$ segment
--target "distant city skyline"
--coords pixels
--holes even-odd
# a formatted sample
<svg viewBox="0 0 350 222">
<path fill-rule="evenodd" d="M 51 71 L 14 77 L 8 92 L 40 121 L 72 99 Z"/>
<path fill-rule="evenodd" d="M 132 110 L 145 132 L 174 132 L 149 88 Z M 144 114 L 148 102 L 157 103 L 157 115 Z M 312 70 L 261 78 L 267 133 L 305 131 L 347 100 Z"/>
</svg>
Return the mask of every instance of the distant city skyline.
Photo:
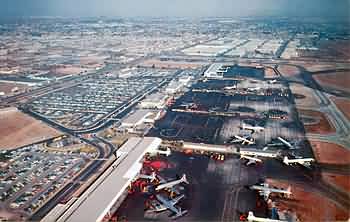
<svg viewBox="0 0 350 222">
<path fill-rule="evenodd" d="M 350 18 L 349 14 L 350 0 L 307 0 L 226 0 L 154 0 L 75 0 L 1 0 L 0 17 L 16 17 L 39 16 L 79 17 L 112 16 L 132 17 L 137 16 L 172 17 L 176 16 L 183 17 L 203 17 L 218 16 L 229 17 L 252 16 L 286 16 L 291 17 L 295 16 L 310 17 L 322 17 L 326 18 L 333 17 L 337 17 Z"/>
</svg>

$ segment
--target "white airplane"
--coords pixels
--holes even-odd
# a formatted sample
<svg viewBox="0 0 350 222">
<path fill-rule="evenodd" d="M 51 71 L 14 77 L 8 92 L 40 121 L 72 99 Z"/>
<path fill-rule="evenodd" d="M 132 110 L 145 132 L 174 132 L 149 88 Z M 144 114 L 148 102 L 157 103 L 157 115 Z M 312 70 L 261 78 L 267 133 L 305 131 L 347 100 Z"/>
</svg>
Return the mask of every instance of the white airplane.
<svg viewBox="0 0 350 222">
<path fill-rule="evenodd" d="M 260 195 L 264 196 L 264 199 L 267 200 L 268 200 L 270 193 L 279 193 L 286 194 L 289 198 L 292 193 L 291 194 L 291 189 L 290 185 L 287 189 L 288 190 L 281 189 L 271 188 L 270 189 L 269 184 L 265 183 L 261 186 L 262 185 L 254 185 L 250 186 L 250 189 L 257 190 L 258 190 Z"/>
<path fill-rule="evenodd" d="M 241 128 L 244 130 L 250 130 L 254 133 L 255 132 L 260 132 L 264 131 L 265 128 L 260 126 L 251 126 L 244 123 L 243 123 Z"/>
<path fill-rule="evenodd" d="M 254 216 L 253 212 L 251 211 L 249 211 L 247 219 L 250 222 L 282 222 L 284 221 L 273 219 L 267 218 L 263 218 Z"/>
<path fill-rule="evenodd" d="M 157 151 L 155 151 L 159 154 L 162 154 L 167 156 L 171 155 L 171 151 L 170 148 L 167 148 L 165 151 L 157 149 Z"/>
<path fill-rule="evenodd" d="M 287 165 L 293 164 L 294 163 L 298 163 L 306 166 L 310 166 L 311 162 L 313 162 L 316 160 L 313 158 L 305 158 L 293 159 L 289 159 L 286 155 L 283 160 L 283 163 Z"/>
<path fill-rule="evenodd" d="M 261 89 L 261 87 L 252 87 L 247 89 L 249 90 L 247 91 L 257 91 Z"/>
<path fill-rule="evenodd" d="M 235 140 L 233 140 L 232 143 L 240 143 L 244 145 L 251 145 L 255 144 L 254 139 L 252 138 L 248 139 L 248 137 L 242 137 L 237 135 L 233 136 L 237 139 Z"/>
<path fill-rule="evenodd" d="M 180 107 L 189 108 L 195 106 L 196 104 L 192 102 L 185 102 L 179 105 Z"/>
<path fill-rule="evenodd" d="M 232 90 L 237 88 L 237 86 L 235 85 L 231 86 L 228 86 L 224 87 L 224 90 Z"/>
<path fill-rule="evenodd" d="M 174 187 L 170 187 L 169 190 L 173 193 L 179 195 L 180 195 L 180 191 L 179 191 L 178 187 L 172 186 Z M 164 178 L 159 175 L 156 175 L 158 180 L 159 180 L 159 184 L 164 184 L 168 182 L 164 179 Z"/>
<path fill-rule="evenodd" d="M 156 173 L 154 172 L 153 171 L 151 175 L 150 175 L 141 174 L 137 177 L 143 179 L 148 179 L 152 182 L 157 179 Z"/>
<path fill-rule="evenodd" d="M 175 219 L 182 216 L 187 213 L 187 210 L 183 210 L 179 207 L 174 206 L 183 198 L 184 198 L 184 195 L 181 195 L 173 199 L 169 200 L 166 199 L 166 198 L 159 194 L 156 195 L 157 203 L 153 204 L 154 209 L 150 210 L 150 212 L 159 212 L 167 210 L 169 210 L 176 214 L 173 217 L 172 215 L 172 219 Z"/>
<path fill-rule="evenodd" d="M 268 80 L 269 85 L 270 84 L 273 84 L 277 82 L 277 79 L 272 79 L 274 80 Z"/>
<path fill-rule="evenodd" d="M 286 146 L 290 149 L 298 149 L 296 147 L 292 145 L 292 144 L 281 137 L 277 137 L 278 140 L 280 141 Z"/>
<path fill-rule="evenodd" d="M 183 175 L 180 179 L 173 181 L 165 183 L 163 183 L 157 186 L 155 189 L 157 191 L 168 188 L 172 188 L 172 187 L 181 183 L 185 183 L 189 184 L 189 182 L 188 182 L 185 174 L 183 174 Z"/>
<path fill-rule="evenodd" d="M 252 164 L 255 164 L 259 162 L 260 164 L 262 161 L 262 160 L 258 158 L 244 155 L 241 154 L 240 159 L 246 159 L 249 161 L 245 164 L 248 166 Z"/>
<path fill-rule="evenodd" d="M 148 151 L 151 155 L 155 155 L 160 154 L 168 156 L 171 155 L 171 151 L 170 148 L 167 148 L 165 151 L 157 149 L 153 149 L 155 150 Z"/>
</svg>

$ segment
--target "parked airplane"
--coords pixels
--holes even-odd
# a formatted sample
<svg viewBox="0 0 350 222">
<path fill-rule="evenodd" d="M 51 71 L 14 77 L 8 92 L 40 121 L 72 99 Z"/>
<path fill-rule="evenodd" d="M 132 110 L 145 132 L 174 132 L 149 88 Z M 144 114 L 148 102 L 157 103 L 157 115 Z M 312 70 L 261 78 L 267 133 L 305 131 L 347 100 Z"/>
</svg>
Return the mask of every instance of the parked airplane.
<svg viewBox="0 0 350 222">
<path fill-rule="evenodd" d="M 150 175 L 141 174 L 137 177 L 143 179 L 148 179 L 152 182 L 157 179 L 155 171 L 154 173 L 153 171 L 151 175 Z"/>
<path fill-rule="evenodd" d="M 290 149 L 298 149 L 296 147 L 292 145 L 292 144 L 281 137 L 277 137 L 278 140 L 280 141 L 286 146 Z"/>
<path fill-rule="evenodd" d="M 257 91 L 261 89 L 261 87 L 252 87 L 247 89 L 249 90 L 247 91 Z"/>
<path fill-rule="evenodd" d="M 237 138 L 231 142 L 234 143 L 240 143 L 244 145 L 251 145 L 255 144 L 254 139 L 252 138 L 248 139 L 248 137 L 243 137 L 236 135 L 233 137 Z"/>
<path fill-rule="evenodd" d="M 186 109 L 193 108 L 197 107 L 197 104 L 192 102 L 185 102 L 181 104 L 180 107 L 182 107 Z"/>
<path fill-rule="evenodd" d="M 251 210 L 248 214 L 247 220 L 250 222 L 282 222 L 284 221 L 273 219 L 267 218 L 263 218 L 254 216 L 253 212 Z"/>
<path fill-rule="evenodd" d="M 180 195 L 179 187 L 175 186 L 168 188 L 170 192 L 171 197 L 173 195 Z M 162 177 L 159 175 L 157 175 L 157 179 L 159 180 L 159 184 L 164 184 L 168 182 L 169 181 L 167 181 Z"/>
<path fill-rule="evenodd" d="M 249 161 L 245 164 L 248 166 L 252 164 L 255 164 L 259 162 L 260 164 L 262 161 L 262 160 L 258 158 L 244 155 L 241 154 L 240 159 L 246 159 Z"/>
<path fill-rule="evenodd" d="M 283 164 L 284 163 L 287 165 L 294 164 L 292 163 L 297 163 L 301 164 L 305 166 L 310 166 L 311 162 L 313 162 L 316 160 L 313 158 L 305 158 L 293 159 L 289 159 L 286 155 L 283 160 Z"/>
<path fill-rule="evenodd" d="M 291 187 L 289 186 L 287 190 L 274 188 L 270 188 L 269 185 L 270 184 L 265 183 L 261 186 L 262 185 L 254 185 L 250 186 L 250 189 L 257 190 L 258 190 L 260 195 L 263 196 L 265 200 L 268 200 L 270 193 L 279 193 L 286 194 L 288 198 L 292 193 L 291 192 Z"/>
<path fill-rule="evenodd" d="M 273 84 L 277 82 L 277 79 L 272 79 L 274 80 L 268 80 L 269 85 L 270 84 Z"/>
<path fill-rule="evenodd" d="M 183 174 L 183 175 L 180 179 L 173 181 L 165 183 L 163 183 L 157 186 L 155 189 L 157 191 L 168 188 L 172 188 L 172 187 L 181 183 L 185 183 L 189 184 L 189 182 L 188 182 L 185 174 Z"/>
<path fill-rule="evenodd" d="M 235 85 L 231 86 L 228 86 L 224 87 L 224 90 L 232 90 L 237 88 L 237 86 Z"/>
<path fill-rule="evenodd" d="M 250 130 L 254 133 L 255 132 L 260 132 L 264 131 L 265 128 L 260 126 L 251 126 L 244 123 L 243 123 L 241 128 L 244 130 Z"/>
<path fill-rule="evenodd" d="M 162 154 L 167 156 L 171 155 L 171 151 L 170 148 L 167 148 L 165 151 L 161 150 L 158 149 L 157 152 L 158 154 Z"/>
<path fill-rule="evenodd" d="M 151 154 L 149 155 L 155 155 L 159 154 L 168 156 L 171 155 L 171 151 L 170 148 L 165 149 L 167 150 L 160 150 L 158 149 L 150 150 L 147 152 Z"/>
<path fill-rule="evenodd" d="M 150 210 L 150 212 L 159 212 L 167 210 L 169 210 L 176 214 L 173 217 L 172 215 L 172 219 L 175 219 L 182 216 L 187 213 L 187 210 L 183 210 L 179 207 L 174 206 L 183 198 L 184 198 L 184 195 L 181 195 L 173 199 L 169 200 L 166 199 L 166 198 L 159 194 L 156 195 L 157 203 L 153 203 L 152 205 L 154 209 Z"/>
</svg>

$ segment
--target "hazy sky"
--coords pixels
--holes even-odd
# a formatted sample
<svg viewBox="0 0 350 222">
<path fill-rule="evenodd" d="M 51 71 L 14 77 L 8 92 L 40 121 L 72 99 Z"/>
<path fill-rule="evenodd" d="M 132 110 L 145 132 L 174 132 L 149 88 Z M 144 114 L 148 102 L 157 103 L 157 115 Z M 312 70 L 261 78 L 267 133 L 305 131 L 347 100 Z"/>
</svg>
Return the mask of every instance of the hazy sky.
<svg viewBox="0 0 350 222">
<path fill-rule="evenodd" d="M 344 17 L 349 16 L 350 10 L 350 0 L 0 0 L 0 16 L 53 16 L 76 17 L 101 16 L 192 16 L 196 17 L 209 16 L 250 16 L 254 15 L 261 16 L 267 15 L 306 16 L 322 16 L 326 17 L 331 16 L 340 16 Z"/>
</svg>

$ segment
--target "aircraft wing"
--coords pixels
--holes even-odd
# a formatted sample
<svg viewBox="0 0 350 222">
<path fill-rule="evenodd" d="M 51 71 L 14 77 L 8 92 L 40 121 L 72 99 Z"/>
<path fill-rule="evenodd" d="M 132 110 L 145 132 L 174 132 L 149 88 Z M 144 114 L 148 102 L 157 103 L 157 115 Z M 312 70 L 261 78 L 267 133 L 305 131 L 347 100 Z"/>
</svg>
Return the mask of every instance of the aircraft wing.
<svg viewBox="0 0 350 222">
<path fill-rule="evenodd" d="M 167 200 L 162 196 L 158 194 L 159 195 L 156 195 L 158 201 L 160 201 L 160 203 L 168 209 L 173 212 L 177 215 L 181 213 L 181 210 L 173 205 L 172 202 L 173 201 L 169 201 Z"/>
<path fill-rule="evenodd" d="M 266 190 L 262 190 L 258 193 L 262 194 L 260 195 L 265 197 L 263 198 L 266 200 L 268 200 L 270 193 L 270 191 Z"/>
<path fill-rule="evenodd" d="M 172 205 L 174 205 L 178 203 L 183 197 L 184 199 L 185 194 L 184 196 L 183 194 L 179 196 L 175 198 L 174 198 L 170 201 Z"/>
<path fill-rule="evenodd" d="M 252 164 L 255 164 L 256 162 L 256 161 L 249 159 L 249 161 L 245 164 L 248 166 Z"/>
</svg>

